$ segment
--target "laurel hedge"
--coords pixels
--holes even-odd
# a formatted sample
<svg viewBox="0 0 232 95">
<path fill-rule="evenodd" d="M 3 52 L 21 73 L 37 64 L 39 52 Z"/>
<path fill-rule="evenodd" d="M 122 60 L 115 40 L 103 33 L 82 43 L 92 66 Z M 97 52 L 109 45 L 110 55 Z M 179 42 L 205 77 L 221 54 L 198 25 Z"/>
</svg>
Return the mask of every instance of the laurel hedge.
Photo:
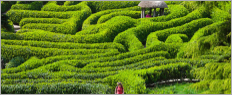
<svg viewBox="0 0 232 95">
<path fill-rule="evenodd" d="M 197 10 L 194 11 L 183 17 L 179 18 L 173 19 L 167 22 L 149 22 L 141 20 L 141 22 L 137 27 L 131 28 L 121 33 L 120 33 L 115 37 L 114 42 L 120 43 L 124 45 L 130 51 L 132 51 L 140 49 L 144 47 L 142 43 L 143 43 L 147 40 L 146 39 L 150 32 L 152 32 L 160 30 L 165 29 L 182 25 L 191 21 L 194 20 L 205 17 L 204 13 L 207 11 L 204 7 L 202 7 Z"/>
<path fill-rule="evenodd" d="M 149 46 L 153 44 L 153 42 L 156 42 L 157 40 L 160 41 L 165 41 L 168 37 L 169 36 L 172 34 L 186 34 L 188 38 L 189 37 L 192 37 L 197 30 L 203 27 L 213 23 L 213 21 L 211 19 L 207 18 L 201 18 L 203 19 L 199 19 L 195 20 L 183 25 L 175 27 L 162 30 L 151 33 L 148 35 L 147 40 L 146 46 Z"/>
<path fill-rule="evenodd" d="M 1 13 L 3 13 L 10 9 L 13 4 L 16 4 L 16 1 L 1 1 Z"/>
<path fill-rule="evenodd" d="M 139 18 L 140 18 L 141 14 L 141 12 L 139 11 L 124 11 L 120 12 L 113 12 L 109 14 L 101 16 L 98 20 L 97 24 L 103 23 L 112 18 L 116 16 L 128 16 L 136 19 Z"/>
<path fill-rule="evenodd" d="M 98 19 L 102 16 L 110 13 L 113 12 L 128 11 L 126 10 L 130 11 L 128 10 L 133 11 L 139 11 L 142 9 L 140 7 L 136 6 L 135 7 L 131 7 L 119 9 L 114 9 L 101 11 L 93 14 L 88 17 L 83 23 L 82 29 L 84 30 L 89 28 L 86 28 L 92 25 L 97 24 Z"/>
<path fill-rule="evenodd" d="M 167 65 L 157 66 L 145 69 L 132 71 L 130 70 L 121 72 L 121 73 L 111 76 L 105 78 L 104 81 L 110 85 L 111 87 L 115 87 L 117 82 L 120 81 L 122 82 L 124 87 L 126 95 L 127 94 L 140 94 L 144 93 L 145 89 L 146 89 L 145 84 L 149 83 L 153 83 L 158 81 L 165 80 L 172 78 L 179 78 L 184 75 L 189 76 L 189 72 L 191 68 L 189 64 L 183 63 L 174 63 L 176 64 L 171 64 Z M 128 78 L 129 77 L 131 78 Z"/>
<path fill-rule="evenodd" d="M 189 41 L 188 40 L 188 36 L 185 34 L 172 34 L 169 36 L 168 37 L 165 42 L 166 43 L 181 43 Z"/>
<path fill-rule="evenodd" d="M 21 20 L 19 24 L 20 26 L 21 27 L 22 27 L 27 24 L 29 24 L 36 23 L 34 24 L 40 23 L 55 24 L 61 24 L 68 21 L 68 19 L 64 19 L 52 18 L 25 18 Z"/>
<path fill-rule="evenodd" d="M 91 9 L 93 13 L 99 12 L 100 11 L 112 9 L 116 9 L 130 7 L 136 6 L 141 2 L 137 1 L 85 1 L 85 2 Z"/>
<path fill-rule="evenodd" d="M 228 12 L 218 9 L 220 8 L 214 7 L 212 10 L 211 15 L 210 13 L 212 20 L 213 18 L 214 22 L 222 21 L 226 20 L 230 20 L 231 18 L 231 14 L 228 13 Z"/>
<path fill-rule="evenodd" d="M 2 92 L 0 93 L 5 94 L 108 94 L 113 92 L 111 88 L 107 85 L 103 84 L 87 83 L 83 83 L 69 82 L 63 82 L 47 83 L 43 82 L 45 83 L 32 84 L 34 83 L 27 84 L 23 84 L 7 85 L 3 85 L 1 86 Z"/>
<path fill-rule="evenodd" d="M 190 13 L 189 12 L 183 5 L 168 5 L 168 8 L 163 12 L 169 12 L 171 13 L 164 16 L 161 16 L 149 18 L 145 18 L 143 19 L 147 19 L 154 22 L 160 22 L 169 21 L 169 20 L 185 16 Z M 171 0 L 170 2 L 172 2 Z"/>
<path fill-rule="evenodd" d="M 41 9 L 43 5 L 43 1 L 34 1 L 34 2 L 27 4 L 16 4 L 12 5 L 11 9 L 14 10 L 41 10 Z"/>
<path fill-rule="evenodd" d="M 121 52 L 125 52 L 125 48 L 120 44 L 116 43 L 98 43 L 90 44 L 78 43 L 62 42 L 58 43 L 45 41 L 33 41 L 17 40 L 8 40 L 2 39 L 1 42 L 2 43 L 9 45 L 15 45 L 30 46 L 37 47 L 48 48 L 52 48 L 69 49 L 117 49 Z"/>
<path fill-rule="evenodd" d="M 43 58 L 51 56 L 62 55 L 66 55 L 81 54 L 85 55 L 86 54 L 93 53 L 91 54 L 97 53 L 114 52 L 118 52 L 118 50 L 116 49 L 65 49 L 49 48 L 32 47 L 25 46 L 15 45 L 2 45 L 2 47 L 1 49 L 3 57 L 7 59 L 8 60 L 9 60 L 17 56 L 21 56 L 22 57 L 26 60 L 32 56 L 37 56 L 39 58 Z"/>
<path fill-rule="evenodd" d="M 66 6 L 60 6 L 55 3 L 49 3 L 44 6 L 43 7 L 41 10 L 42 11 L 48 11 L 59 12 L 74 11 L 78 11 L 79 10 L 80 11 L 85 9 L 86 8 L 87 8 L 86 4 L 83 2 L 80 3 L 76 5 Z"/>
</svg>

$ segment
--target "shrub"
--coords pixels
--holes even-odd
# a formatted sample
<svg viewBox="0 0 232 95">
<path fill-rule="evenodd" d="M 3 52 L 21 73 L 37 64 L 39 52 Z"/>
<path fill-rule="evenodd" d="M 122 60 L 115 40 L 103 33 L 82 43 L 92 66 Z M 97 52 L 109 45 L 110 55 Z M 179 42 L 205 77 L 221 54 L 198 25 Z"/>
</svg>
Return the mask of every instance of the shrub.
<svg viewBox="0 0 232 95">
<path fill-rule="evenodd" d="M 37 56 L 39 58 L 43 58 L 51 56 L 62 55 L 66 55 L 81 54 L 85 55 L 86 54 L 93 53 L 91 54 L 97 53 L 114 52 L 118 52 L 118 50 L 116 49 L 65 49 L 49 48 L 32 47 L 31 47 L 15 45 L 3 45 L 1 49 L 3 55 L 7 58 L 8 58 L 8 60 L 17 56 L 21 56 L 22 57 L 26 60 L 32 56 Z"/>
<path fill-rule="evenodd" d="M 1 87 L 2 91 L 3 89 L 2 94 L 10 94 L 8 93 L 15 94 L 35 94 L 70 94 L 107 94 L 112 93 L 112 88 L 111 88 L 107 85 L 103 84 L 99 84 L 87 83 L 83 84 L 72 82 L 60 82 L 62 83 L 57 82 L 55 83 L 44 83 L 32 84 L 34 83 L 28 84 L 24 84 L 6 85 L 2 85 Z"/>
<path fill-rule="evenodd" d="M 219 9 L 219 8 L 216 7 L 212 9 L 211 17 L 214 22 L 227 20 L 230 19 L 231 19 L 231 14 L 230 14 L 227 12 Z"/>
<path fill-rule="evenodd" d="M 1 19 L 1 30 L 7 32 L 14 32 L 13 22 L 10 20 L 9 21 L 9 17 L 6 15 L 2 14 L 1 17 L 2 21 Z"/>
<path fill-rule="evenodd" d="M 6 64 L 6 68 L 9 68 L 16 67 L 23 63 L 24 61 L 24 59 L 23 58 L 18 56 L 19 57 L 16 57 L 10 60 L 9 63 Z"/>
<path fill-rule="evenodd" d="M 85 1 L 85 2 L 91 9 L 93 13 L 94 13 L 105 10 L 110 9 L 116 9 L 130 7 L 136 6 L 141 2 L 137 1 Z"/>
<path fill-rule="evenodd" d="M 55 24 L 61 24 L 68 21 L 68 19 L 64 19 L 52 18 L 25 18 L 21 20 L 19 24 L 20 26 L 21 27 L 22 27 L 27 24 L 36 23 L 36 24 L 40 23 Z"/>
<path fill-rule="evenodd" d="M 165 42 L 166 43 L 181 43 L 189 41 L 188 40 L 188 36 L 185 34 L 172 34 L 169 36 L 168 37 Z"/>
<path fill-rule="evenodd" d="M 75 5 L 83 1 L 66 1 L 65 3 L 64 1 L 64 6 L 68 6 Z"/>
<path fill-rule="evenodd" d="M 109 14 L 101 16 L 98 20 L 97 24 L 103 23 L 112 18 L 116 16 L 127 16 L 137 19 L 135 18 L 140 18 L 141 14 L 141 12 L 139 11 L 124 11 L 120 12 L 113 12 Z"/>
<path fill-rule="evenodd" d="M 165 41 L 169 35 L 170 36 L 172 34 L 186 34 L 188 38 L 189 37 L 192 37 L 197 30 L 205 26 L 213 23 L 213 21 L 211 19 L 207 18 L 201 18 L 203 19 L 198 19 L 185 24 L 180 26 L 175 27 L 162 30 L 154 32 L 148 35 L 147 40 L 147 41 L 146 45 L 149 46 L 153 44 L 153 42 L 156 42 L 157 40 L 161 41 Z"/>
<path fill-rule="evenodd" d="M 86 19 L 83 23 L 82 29 L 84 30 L 89 28 L 86 28 L 90 26 L 90 25 L 97 24 L 98 19 L 102 16 L 108 14 L 112 12 L 117 12 L 129 10 L 132 11 L 139 11 L 142 9 L 140 7 L 136 6 L 134 7 L 132 7 L 120 9 L 114 9 L 101 11 L 93 14 Z"/>
<path fill-rule="evenodd" d="M 12 5 L 11 9 L 14 10 L 41 10 L 42 6 L 43 6 L 43 2 L 41 1 L 35 1 L 29 4 L 18 4 Z"/>
<path fill-rule="evenodd" d="M 85 5 L 85 3 L 83 2 L 80 3 L 76 5 L 66 6 L 60 6 L 55 3 L 49 3 L 44 6 L 41 10 L 44 11 L 50 11 L 59 12 L 74 11 L 78 11 L 79 9 L 79 11 L 83 10 L 89 6 Z"/>
<path fill-rule="evenodd" d="M 201 15 L 207 10 L 203 9 L 199 9 L 183 17 L 179 18 L 173 19 L 167 22 L 149 22 L 141 20 L 141 22 L 137 27 L 131 28 L 119 34 L 115 37 L 114 42 L 120 43 L 124 45 L 129 51 L 133 51 L 141 48 L 145 46 L 141 45 L 146 41 L 147 35 L 149 35 L 151 31 L 152 32 L 168 28 L 179 26 L 191 21 L 199 18 L 203 18 L 205 16 Z M 211 21 L 205 21 L 209 23 Z M 208 18 L 207 20 L 209 20 Z"/>
<path fill-rule="evenodd" d="M 1 13 L 3 13 L 10 9 L 12 5 L 16 3 L 16 1 L 1 1 Z"/>
<path fill-rule="evenodd" d="M 37 47 L 48 48 L 52 48 L 69 49 L 117 49 L 121 52 L 125 52 L 125 51 L 124 47 L 120 44 L 116 43 L 96 43 L 92 44 L 76 43 L 62 42 L 58 43 L 45 41 L 33 41 L 17 40 L 7 40 L 3 39 L 2 38 L 1 43 L 4 43 L 10 45 L 15 45 L 30 46 Z"/>
</svg>

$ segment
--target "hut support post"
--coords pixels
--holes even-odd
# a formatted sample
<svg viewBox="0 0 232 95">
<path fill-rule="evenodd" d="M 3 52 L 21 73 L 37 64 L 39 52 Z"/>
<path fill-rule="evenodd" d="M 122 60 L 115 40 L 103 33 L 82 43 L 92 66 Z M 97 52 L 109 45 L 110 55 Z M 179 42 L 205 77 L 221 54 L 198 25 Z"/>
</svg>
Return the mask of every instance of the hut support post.
<svg viewBox="0 0 232 95">
<path fill-rule="evenodd" d="M 160 16 L 164 15 L 164 8 L 160 8 Z"/>
<path fill-rule="evenodd" d="M 141 18 L 144 18 L 145 14 L 145 8 L 142 8 L 141 13 Z"/>
<path fill-rule="evenodd" d="M 156 15 L 156 8 L 154 8 L 153 15 L 154 18 Z"/>
<path fill-rule="evenodd" d="M 152 15 L 152 8 L 150 8 L 150 12 Z"/>
</svg>

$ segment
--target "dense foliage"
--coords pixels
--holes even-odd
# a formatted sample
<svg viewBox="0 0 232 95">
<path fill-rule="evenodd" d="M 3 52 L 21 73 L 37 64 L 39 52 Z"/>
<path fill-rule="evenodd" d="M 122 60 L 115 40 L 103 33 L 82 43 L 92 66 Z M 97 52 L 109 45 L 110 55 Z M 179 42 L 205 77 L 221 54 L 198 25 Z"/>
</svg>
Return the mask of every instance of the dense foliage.
<svg viewBox="0 0 232 95">
<path fill-rule="evenodd" d="M 147 85 L 172 79 L 181 79 L 185 78 L 194 79 L 199 79 L 200 82 L 188 84 L 185 88 L 196 91 L 202 94 L 231 94 L 231 11 L 231 1 L 164 1 L 169 7 L 164 9 L 164 15 L 160 16 L 160 9 L 156 7 L 156 17 L 146 18 L 141 18 L 141 9 L 138 5 L 141 1 L 1 1 L 1 13 L 6 13 L 1 15 L 1 58 L 2 62 L 1 77 L 1 93 L 4 94 L 113 94 L 118 81 L 122 82 L 126 94 L 147 94 Z M 19 25 L 21 29 L 14 34 L 14 25 Z M 145 12 L 147 14 L 149 10 L 147 8 Z M 165 92 L 155 92 L 159 94 Z"/>
</svg>

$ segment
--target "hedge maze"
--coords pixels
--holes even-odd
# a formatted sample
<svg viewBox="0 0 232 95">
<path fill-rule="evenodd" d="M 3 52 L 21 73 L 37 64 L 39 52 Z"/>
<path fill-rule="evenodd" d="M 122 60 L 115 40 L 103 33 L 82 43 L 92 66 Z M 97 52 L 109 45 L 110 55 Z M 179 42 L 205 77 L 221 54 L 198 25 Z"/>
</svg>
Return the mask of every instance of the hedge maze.
<svg viewBox="0 0 232 95">
<path fill-rule="evenodd" d="M 231 15 L 230 11 L 231 1 L 203 1 L 199 3 L 201 1 L 165 1 L 168 6 L 163 16 L 159 16 L 159 12 L 156 13 L 158 17 L 146 18 L 141 18 L 141 9 L 138 5 L 141 1 L 26 1 L 1 1 L 1 13 L 6 12 L 4 20 L 6 24 L 2 25 L 1 30 L 1 57 L 2 61 L 1 78 L 1 84 L 2 94 L 75 94 L 113 94 L 117 81 L 122 81 L 126 94 L 146 94 L 146 85 L 161 81 L 173 79 L 181 79 L 185 77 L 192 79 L 199 79 L 200 81 L 191 85 L 191 88 L 203 91 L 202 94 L 231 94 Z M 13 25 L 20 25 L 20 30 L 14 33 Z"/>
</svg>

